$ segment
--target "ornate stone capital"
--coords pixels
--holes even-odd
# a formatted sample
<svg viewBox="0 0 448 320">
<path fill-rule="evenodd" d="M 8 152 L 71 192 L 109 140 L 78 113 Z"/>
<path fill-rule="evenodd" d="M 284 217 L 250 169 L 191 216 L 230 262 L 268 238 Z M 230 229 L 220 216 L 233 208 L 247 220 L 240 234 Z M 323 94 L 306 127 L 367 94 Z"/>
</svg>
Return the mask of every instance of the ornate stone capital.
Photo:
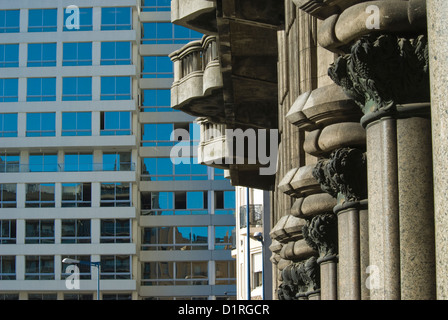
<svg viewBox="0 0 448 320">
<path fill-rule="evenodd" d="M 310 294 L 318 292 L 320 289 L 320 267 L 317 263 L 316 257 L 312 257 L 307 260 L 291 264 L 282 270 L 282 277 L 283 281 L 278 290 L 278 296 L 279 300 L 297 300 L 300 298 L 306 297 Z"/>
<path fill-rule="evenodd" d="M 341 148 L 332 152 L 329 159 L 320 159 L 314 168 L 313 175 L 321 186 L 322 190 L 328 193 L 340 202 L 350 202 L 359 201 L 367 198 L 367 163 L 366 156 L 361 150 L 354 148 Z"/>
<path fill-rule="evenodd" d="M 319 256 L 318 263 L 336 258 L 338 250 L 337 215 L 330 213 L 332 214 L 325 214 L 317 215 L 306 224 L 303 229 L 304 238 L 310 246 L 319 252 Z"/>
<path fill-rule="evenodd" d="M 417 103 L 430 101 L 428 45 L 427 37 L 423 35 L 413 38 L 402 38 L 389 34 L 384 35 L 371 35 L 363 37 L 352 46 L 350 53 L 340 57 L 330 66 L 328 74 L 332 80 L 343 88 L 344 92 L 360 106 L 364 114 L 380 111 L 393 111 L 398 104 Z"/>
</svg>

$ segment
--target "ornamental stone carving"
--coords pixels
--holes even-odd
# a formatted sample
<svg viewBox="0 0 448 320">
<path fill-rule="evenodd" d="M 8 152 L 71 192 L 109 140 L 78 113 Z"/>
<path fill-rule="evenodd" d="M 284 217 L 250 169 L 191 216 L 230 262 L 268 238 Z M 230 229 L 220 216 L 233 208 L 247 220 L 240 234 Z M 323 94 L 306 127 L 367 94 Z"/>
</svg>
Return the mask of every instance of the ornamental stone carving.
<svg viewBox="0 0 448 320">
<path fill-rule="evenodd" d="M 350 202 L 359 201 L 367 198 L 367 161 L 365 153 L 362 150 L 354 148 L 341 148 L 332 152 L 329 159 L 320 159 L 314 168 L 313 175 L 319 183 L 323 191 L 338 199 L 338 202 Z"/>
<path fill-rule="evenodd" d="M 330 213 L 332 214 L 321 214 L 316 216 L 307 223 L 303 228 L 303 232 L 305 240 L 308 244 L 311 247 L 319 252 L 319 256 L 318 263 L 336 258 L 338 249 L 337 218 L 336 214 Z"/>
<path fill-rule="evenodd" d="M 308 295 L 319 292 L 320 288 L 320 268 L 317 262 L 317 258 L 313 256 L 307 260 L 290 264 L 282 270 L 282 277 L 283 281 L 278 288 L 278 296 L 279 300 L 297 300 L 301 298 L 306 298 Z"/>
<path fill-rule="evenodd" d="M 421 35 L 413 39 L 403 38 L 385 33 L 384 35 L 371 35 L 363 37 L 352 46 L 350 53 L 340 57 L 330 66 L 328 73 L 331 79 L 343 88 L 344 92 L 360 106 L 364 114 L 379 111 L 392 111 L 399 104 L 425 102 L 430 101 L 428 43 L 426 35 Z"/>
</svg>

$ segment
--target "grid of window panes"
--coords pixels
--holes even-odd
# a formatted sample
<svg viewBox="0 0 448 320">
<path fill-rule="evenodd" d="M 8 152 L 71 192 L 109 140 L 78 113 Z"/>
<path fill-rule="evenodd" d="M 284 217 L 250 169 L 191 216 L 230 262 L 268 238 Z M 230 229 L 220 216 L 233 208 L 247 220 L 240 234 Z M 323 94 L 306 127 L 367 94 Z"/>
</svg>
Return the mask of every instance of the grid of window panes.
<svg viewBox="0 0 448 320">
<path fill-rule="evenodd" d="M 142 168 L 141 181 L 171 181 L 194 180 L 208 180 L 207 166 L 198 163 L 196 158 L 187 158 L 142 158 Z"/>
<path fill-rule="evenodd" d="M 200 129 L 198 123 L 192 123 L 180 122 L 178 123 L 151 123 L 143 124 L 142 127 L 141 146 L 144 147 L 176 146 L 181 147 L 190 145 L 194 146 L 198 145 L 200 138 Z"/>
<path fill-rule="evenodd" d="M 182 111 L 171 108 L 170 104 L 171 102 L 170 89 L 144 89 L 142 95 L 142 104 L 140 110 L 144 112 L 180 112 Z"/>
<path fill-rule="evenodd" d="M 93 162 L 93 152 L 81 152 L 65 151 L 61 157 L 64 161 L 58 162 L 59 157 L 56 151 L 48 152 L 39 152 L 31 151 L 23 162 L 27 162 L 22 165 L 20 153 L 15 152 L 4 152 L 0 153 L 0 173 L 23 172 L 78 172 L 101 171 L 135 171 L 135 164 L 131 158 L 131 151 L 129 149 L 121 151 L 104 151 L 99 155 L 102 155 L 102 162 Z M 189 174 L 186 170 L 184 174 Z M 200 172 L 192 172 L 198 174 Z"/>
<path fill-rule="evenodd" d="M 167 227 L 148 227 L 144 228 L 142 233 L 141 250 L 153 250 L 157 251 L 162 250 L 207 250 L 209 241 L 208 232 L 208 226 L 176 227 L 165 226 Z"/>
<path fill-rule="evenodd" d="M 209 208 L 207 195 L 207 191 L 159 191 L 155 192 L 141 192 L 141 203 L 142 215 L 158 215 L 162 216 L 171 215 L 205 215 L 209 214 Z"/>
<path fill-rule="evenodd" d="M 169 22 L 149 22 L 143 23 L 142 38 L 142 44 L 185 44 L 191 41 L 201 39 L 202 34 L 196 31 L 180 26 L 173 24 Z"/>
<path fill-rule="evenodd" d="M 171 0 L 142 0 L 141 5 L 142 12 L 167 11 L 171 11 Z"/>
<path fill-rule="evenodd" d="M 147 192 L 143 191 L 141 194 L 141 203 L 142 215 L 202 215 L 209 214 L 209 210 L 213 207 L 214 213 L 218 215 L 227 214 L 233 215 L 235 206 L 235 191 L 218 191 L 214 191 L 214 204 L 209 204 L 208 202 L 207 191 L 161 191 Z"/>
<path fill-rule="evenodd" d="M 141 285 L 146 286 L 152 286 L 156 285 L 163 286 L 167 286 L 198 285 L 207 285 L 209 282 L 209 278 L 208 261 L 163 261 L 159 262 L 144 262 L 142 268 Z"/>
<path fill-rule="evenodd" d="M 72 67 L 92 66 L 96 62 L 105 70 L 111 66 L 133 64 L 133 40 L 120 37 L 100 38 L 94 42 L 84 41 L 81 34 L 60 38 L 54 32 L 92 31 L 94 22 L 93 7 L 79 8 L 80 19 L 73 18 L 72 13 L 79 9 L 72 6 L 58 10 L 55 4 L 54 8 L 18 10 L 0 10 L 0 33 L 35 32 L 30 43 L 10 43 L 0 43 L 0 68 L 12 68 L 25 67 L 35 71 L 31 77 L 26 75 L 18 77 L 0 76 L 0 103 L 4 103 L 0 115 L 0 138 L 16 137 L 22 132 L 26 137 L 91 136 L 93 127 L 100 127 L 100 135 L 131 135 L 132 113 L 115 108 L 111 111 L 89 111 L 79 102 L 96 100 L 132 100 L 132 76 L 107 72 L 98 76 L 88 69 L 84 76 L 69 72 Z M 96 199 L 92 200 L 92 182 L 54 182 L 33 180 L 17 183 L 0 183 L 0 208 L 16 208 L 18 203 L 27 208 L 37 208 L 36 211 L 45 212 L 47 208 L 63 207 L 62 211 L 74 213 L 64 217 L 48 218 L 31 214 L 13 219 L 0 218 L 0 245 L 8 245 L 20 243 L 38 247 L 56 243 L 69 244 L 90 244 L 95 234 L 100 235 L 100 243 L 131 243 L 132 219 L 108 219 L 106 214 L 97 225 L 90 218 L 80 217 L 71 208 L 92 207 L 92 202 L 98 201 L 101 206 L 131 206 L 132 182 L 98 182 Z M 0 173 L 25 172 L 35 177 L 44 172 L 130 171 L 135 169 L 135 165 L 131 160 L 132 149 L 115 151 L 63 149 L 65 148 L 32 148 L 24 152 L 5 150 L 0 154 Z M 46 252 L 42 255 L 36 247 L 35 253 L 25 255 L 20 262 L 20 278 L 27 280 L 45 280 L 64 279 L 72 273 L 67 273 L 67 265 L 59 261 L 65 257 L 91 262 L 91 255 L 56 255 Z M 100 29 L 111 35 L 114 30 L 133 30 L 132 7 L 102 7 L 100 11 Z M 103 279 L 131 279 L 132 255 L 110 255 L 101 257 Z M 16 256 L 1 255 L 0 260 L 0 280 L 16 280 Z M 64 300 L 91 300 L 94 295 L 88 292 L 64 293 Z M 26 294 L 28 300 L 52 300 L 57 298 L 56 292 L 38 293 Z M 19 98 L 29 103 L 29 112 L 15 111 L 7 103 L 19 102 Z M 130 299 L 131 295 L 127 292 L 116 294 L 103 294 L 103 299 Z M 81 279 L 91 279 L 91 266 L 79 265 Z M 19 299 L 17 292 L 4 293 L 0 293 L 0 300 Z M 69 108 L 53 110 L 54 102 L 66 101 Z M 64 66 L 65 76 L 55 75 L 56 69 Z M 100 90 L 93 93 L 97 76 Z M 54 269 L 62 266 L 61 273 Z M 76 110 L 78 104 L 82 109 Z M 39 35 L 43 32 L 51 34 Z"/>
</svg>

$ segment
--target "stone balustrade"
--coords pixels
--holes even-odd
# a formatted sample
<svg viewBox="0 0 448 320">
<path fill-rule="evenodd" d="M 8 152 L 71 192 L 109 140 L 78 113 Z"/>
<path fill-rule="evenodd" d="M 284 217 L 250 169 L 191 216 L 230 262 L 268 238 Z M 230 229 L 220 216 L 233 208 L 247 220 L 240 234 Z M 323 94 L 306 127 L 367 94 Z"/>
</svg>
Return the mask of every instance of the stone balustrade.
<svg viewBox="0 0 448 320">
<path fill-rule="evenodd" d="M 193 41 L 189 43 L 180 49 L 170 54 L 174 67 L 174 80 L 171 90 L 171 104 L 172 108 L 177 109 L 194 116 L 203 117 L 209 117 L 221 123 L 225 117 L 222 94 L 222 77 L 215 36 L 204 36 L 201 40 Z"/>
</svg>

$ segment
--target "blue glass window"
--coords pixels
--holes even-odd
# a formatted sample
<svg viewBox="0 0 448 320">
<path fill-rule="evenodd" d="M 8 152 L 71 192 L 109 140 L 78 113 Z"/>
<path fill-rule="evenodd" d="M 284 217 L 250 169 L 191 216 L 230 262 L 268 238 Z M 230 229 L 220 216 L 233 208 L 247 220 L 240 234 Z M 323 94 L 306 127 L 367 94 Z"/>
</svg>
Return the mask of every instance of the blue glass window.
<svg viewBox="0 0 448 320">
<path fill-rule="evenodd" d="M 100 135 L 131 135 L 131 112 L 102 112 L 101 115 L 101 130 Z"/>
<path fill-rule="evenodd" d="M 142 44 L 185 44 L 193 40 L 202 39 L 202 34 L 193 30 L 167 22 L 152 22 L 148 23 L 143 23 L 143 27 Z"/>
<path fill-rule="evenodd" d="M 27 101 L 56 101 L 56 78 L 27 78 Z"/>
<path fill-rule="evenodd" d="M 18 119 L 17 114 L 13 113 L 8 113 L 4 114 L 0 114 L 0 137 L 17 137 L 17 133 Z"/>
<path fill-rule="evenodd" d="M 147 146 L 173 146 L 175 142 L 171 140 L 171 135 L 174 129 L 174 124 L 163 124 L 158 123 L 158 124 L 143 124 L 142 141 L 142 146 L 146 147 Z"/>
<path fill-rule="evenodd" d="M 198 164 L 197 162 L 197 158 L 183 158 L 181 162 L 175 162 L 170 158 L 143 158 L 143 165 L 142 180 L 157 181 L 166 181 L 197 180 L 208 180 L 207 171 L 207 166 Z M 179 161 L 179 158 L 175 159 Z"/>
<path fill-rule="evenodd" d="M 134 170 L 133 163 L 132 165 L 131 158 L 131 153 L 129 152 L 114 152 L 110 153 L 103 153 L 103 163 L 102 170 L 107 171 L 127 171 Z"/>
<path fill-rule="evenodd" d="M 147 56 L 143 58 L 143 65 L 142 78 L 173 78 L 173 64 L 171 60 L 168 56 Z"/>
<path fill-rule="evenodd" d="M 178 110 L 173 109 L 170 107 L 171 101 L 171 93 L 169 89 L 150 89 L 146 90 L 143 90 L 143 95 L 142 110 L 145 112 L 173 112 Z"/>
<path fill-rule="evenodd" d="M 88 66 L 92 65 L 92 42 L 77 42 L 73 43 L 63 43 L 63 59 L 62 66 Z"/>
<path fill-rule="evenodd" d="M 102 8 L 101 30 L 132 30 L 132 12 L 130 7 L 110 7 L 108 8 Z"/>
<path fill-rule="evenodd" d="M 57 9 L 30 9 L 29 11 L 28 28 L 28 32 L 57 32 Z"/>
<path fill-rule="evenodd" d="M 23 171 L 19 169 L 21 169 L 20 158 L 20 154 L 10 153 L 1 153 L 0 156 L 0 172 L 18 172 Z"/>
<path fill-rule="evenodd" d="M 131 77 L 123 76 L 117 77 L 101 77 L 101 100 L 131 100 Z"/>
<path fill-rule="evenodd" d="M 79 25 L 79 26 L 75 24 L 78 22 L 76 19 L 73 19 L 78 12 L 65 8 L 64 11 L 64 26 L 63 31 L 89 31 L 93 30 L 92 13 L 92 8 L 79 8 Z"/>
<path fill-rule="evenodd" d="M 132 64 L 131 53 L 131 42 L 101 42 L 101 65 L 128 65 Z"/>
<path fill-rule="evenodd" d="M 234 214 L 235 206 L 236 206 L 235 199 L 235 192 L 233 191 L 215 191 L 215 214 Z"/>
<path fill-rule="evenodd" d="M 142 0 L 142 5 L 141 7 L 143 12 L 166 11 L 170 11 L 171 9 L 171 0 Z"/>
<path fill-rule="evenodd" d="M 91 128 L 91 112 L 63 112 L 62 115 L 62 136 L 91 136 L 92 133 Z"/>
<path fill-rule="evenodd" d="M 28 62 L 27 67 L 45 67 L 56 66 L 56 47 L 57 47 L 56 43 L 28 43 Z"/>
<path fill-rule="evenodd" d="M 215 250 L 228 250 L 232 248 L 232 243 L 234 242 L 233 235 L 233 230 L 236 228 L 233 226 L 218 226 L 220 227 L 215 227 Z"/>
<path fill-rule="evenodd" d="M 28 137 L 42 137 L 55 136 L 55 113 L 27 113 L 26 136 Z"/>
<path fill-rule="evenodd" d="M 18 67 L 19 65 L 19 44 L 1 44 L 0 47 L 0 67 L 3 68 L 14 67 Z"/>
<path fill-rule="evenodd" d="M 88 101 L 92 100 L 92 77 L 67 77 L 63 79 L 63 84 L 62 101 Z"/>
<path fill-rule="evenodd" d="M 92 171 L 94 166 L 93 161 L 93 154 L 91 153 L 66 153 L 64 157 L 64 171 L 69 172 L 88 171 Z"/>
<path fill-rule="evenodd" d="M 17 77 L 12 79 L 0 79 L 0 102 L 17 102 L 18 100 L 18 81 Z"/>
<path fill-rule="evenodd" d="M 20 32 L 20 10 L 0 10 L 0 33 L 16 33 Z"/>
<path fill-rule="evenodd" d="M 29 159 L 29 171 L 32 172 L 57 172 L 58 170 L 58 158 L 57 154 L 47 154 L 42 153 L 38 154 L 30 154 Z"/>
</svg>

